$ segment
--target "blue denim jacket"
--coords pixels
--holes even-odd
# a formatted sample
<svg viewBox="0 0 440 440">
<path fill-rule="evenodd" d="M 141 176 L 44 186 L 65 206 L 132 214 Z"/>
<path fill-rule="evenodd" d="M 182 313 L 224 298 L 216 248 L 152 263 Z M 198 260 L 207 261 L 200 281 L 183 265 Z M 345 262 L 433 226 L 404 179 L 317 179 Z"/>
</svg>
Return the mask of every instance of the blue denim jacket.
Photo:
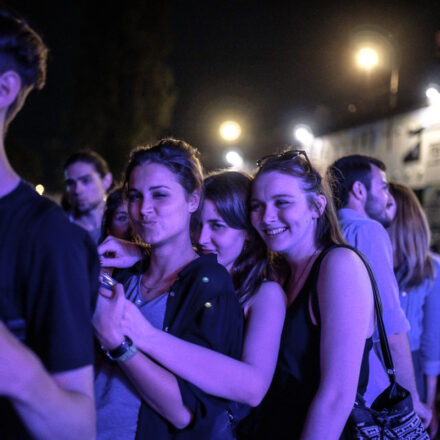
<svg viewBox="0 0 440 440">
<path fill-rule="evenodd" d="M 399 296 L 401 305 L 410 324 L 411 328 L 408 334 L 410 345 L 412 351 L 421 350 L 423 373 L 429 375 L 435 376 L 440 374 L 440 255 L 431 254 L 435 268 L 435 275 L 434 280 L 427 280 L 420 286 L 409 291 L 401 291 Z"/>
</svg>

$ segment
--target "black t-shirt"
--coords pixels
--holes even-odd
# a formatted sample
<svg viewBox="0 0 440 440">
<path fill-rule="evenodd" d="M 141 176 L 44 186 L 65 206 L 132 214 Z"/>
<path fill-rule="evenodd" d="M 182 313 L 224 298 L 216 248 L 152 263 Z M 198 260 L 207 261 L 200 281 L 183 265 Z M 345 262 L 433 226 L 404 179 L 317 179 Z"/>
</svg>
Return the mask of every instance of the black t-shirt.
<svg viewBox="0 0 440 440">
<path fill-rule="evenodd" d="M 28 184 L 22 181 L 15 190 L 0 199 L 0 317 L 8 326 L 10 330 L 36 353 L 50 373 L 63 372 L 93 364 L 93 335 L 91 319 L 97 291 L 99 264 L 95 247 L 87 233 L 69 222 L 59 207 L 47 198 L 39 196 Z M 1 438 L 27 438 L 8 402 L 2 398 L 0 408 Z"/>
</svg>

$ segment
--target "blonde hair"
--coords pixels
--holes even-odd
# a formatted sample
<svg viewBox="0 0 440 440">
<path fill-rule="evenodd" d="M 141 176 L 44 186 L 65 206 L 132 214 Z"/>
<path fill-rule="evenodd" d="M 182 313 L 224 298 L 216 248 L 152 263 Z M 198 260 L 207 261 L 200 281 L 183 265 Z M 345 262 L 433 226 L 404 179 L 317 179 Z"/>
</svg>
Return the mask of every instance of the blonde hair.
<svg viewBox="0 0 440 440">
<path fill-rule="evenodd" d="M 429 253 L 430 239 L 430 232 L 428 223 L 424 212 L 419 201 L 413 191 L 407 186 L 395 183 L 390 183 L 390 191 L 394 198 L 396 203 L 396 214 L 388 230 L 393 247 L 394 255 L 394 266 L 397 280 L 401 291 L 419 286 L 428 278 L 433 280 L 435 271 L 431 257 Z"/>
</svg>

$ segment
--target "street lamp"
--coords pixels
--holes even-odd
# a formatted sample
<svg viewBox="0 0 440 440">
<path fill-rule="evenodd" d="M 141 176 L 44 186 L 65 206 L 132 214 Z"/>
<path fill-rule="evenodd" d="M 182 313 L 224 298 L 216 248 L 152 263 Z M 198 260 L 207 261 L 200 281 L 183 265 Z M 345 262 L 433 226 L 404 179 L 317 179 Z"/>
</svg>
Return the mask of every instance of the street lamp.
<svg viewBox="0 0 440 440">
<path fill-rule="evenodd" d="M 358 52 L 356 56 L 356 60 L 359 67 L 366 70 L 370 70 L 374 67 L 378 65 L 379 59 L 378 54 L 376 50 L 370 47 L 362 47 Z"/>
<path fill-rule="evenodd" d="M 225 155 L 226 160 L 232 167 L 236 169 L 240 169 L 242 167 L 243 163 L 243 159 L 241 155 L 238 152 L 234 151 L 228 151 Z"/>
<path fill-rule="evenodd" d="M 308 126 L 301 124 L 294 127 L 294 136 L 297 141 L 304 146 L 310 147 L 313 143 L 314 139 L 314 136 L 311 130 Z"/>
<path fill-rule="evenodd" d="M 425 92 L 426 96 L 427 97 L 429 102 L 431 105 L 440 103 L 440 93 L 437 87 L 436 87 L 432 85 L 427 88 Z"/>
<path fill-rule="evenodd" d="M 222 139 L 228 142 L 233 142 L 237 140 L 240 136 L 241 134 L 241 127 L 237 122 L 233 121 L 225 121 L 220 125 L 219 130 L 220 135 Z"/>
<path fill-rule="evenodd" d="M 391 36 L 387 35 L 378 29 L 359 32 L 355 35 L 353 44 L 354 44 L 356 63 L 359 67 L 369 72 L 374 68 L 381 66 L 390 69 L 389 96 L 389 106 L 392 110 L 396 107 L 399 82 L 399 71 L 397 59 L 397 50 Z"/>
<path fill-rule="evenodd" d="M 40 195 L 44 195 L 43 194 L 45 190 L 44 186 L 41 184 L 37 184 L 35 187 L 36 192 Z"/>
</svg>

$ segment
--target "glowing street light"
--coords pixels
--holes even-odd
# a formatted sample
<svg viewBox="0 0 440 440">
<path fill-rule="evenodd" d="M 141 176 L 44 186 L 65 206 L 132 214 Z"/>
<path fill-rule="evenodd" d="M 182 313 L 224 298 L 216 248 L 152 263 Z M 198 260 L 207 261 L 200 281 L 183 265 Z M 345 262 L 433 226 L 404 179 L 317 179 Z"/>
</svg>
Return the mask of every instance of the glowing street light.
<svg viewBox="0 0 440 440">
<path fill-rule="evenodd" d="M 241 133 L 241 128 L 239 124 L 237 122 L 233 121 L 225 121 L 220 125 L 219 130 L 220 135 L 222 139 L 228 142 L 232 142 L 237 140 L 240 137 Z"/>
<path fill-rule="evenodd" d="M 243 164 L 243 159 L 241 155 L 237 152 L 235 151 L 228 151 L 225 156 L 226 161 L 233 167 L 237 169 L 240 169 Z"/>
<path fill-rule="evenodd" d="M 370 71 L 380 66 L 390 71 L 389 92 L 389 108 L 394 109 L 397 104 L 397 98 L 399 83 L 399 73 L 398 50 L 397 46 L 391 37 L 381 29 L 372 28 L 359 31 L 352 37 L 352 42 L 357 66 L 369 74 Z"/>
<path fill-rule="evenodd" d="M 310 146 L 312 145 L 314 140 L 314 136 L 311 130 L 308 126 L 304 125 L 299 125 L 294 128 L 294 138 L 304 146 Z"/>
<path fill-rule="evenodd" d="M 41 194 L 42 196 L 45 190 L 44 186 L 41 184 L 37 184 L 35 187 L 36 192 L 41 196 Z"/>
<path fill-rule="evenodd" d="M 440 93 L 437 87 L 433 86 L 431 86 L 427 88 L 425 93 L 428 100 L 431 105 L 440 103 Z"/>
<path fill-rule="evenodd" d="M 363 47 L 357 52 L 356 59 L 357 65 L 361 68 L 368 70 L 370 70 L 374 67 L 378 65 L 379 59 L 378 52 L 374 49 L 370 47 Z"/>
</svg>

